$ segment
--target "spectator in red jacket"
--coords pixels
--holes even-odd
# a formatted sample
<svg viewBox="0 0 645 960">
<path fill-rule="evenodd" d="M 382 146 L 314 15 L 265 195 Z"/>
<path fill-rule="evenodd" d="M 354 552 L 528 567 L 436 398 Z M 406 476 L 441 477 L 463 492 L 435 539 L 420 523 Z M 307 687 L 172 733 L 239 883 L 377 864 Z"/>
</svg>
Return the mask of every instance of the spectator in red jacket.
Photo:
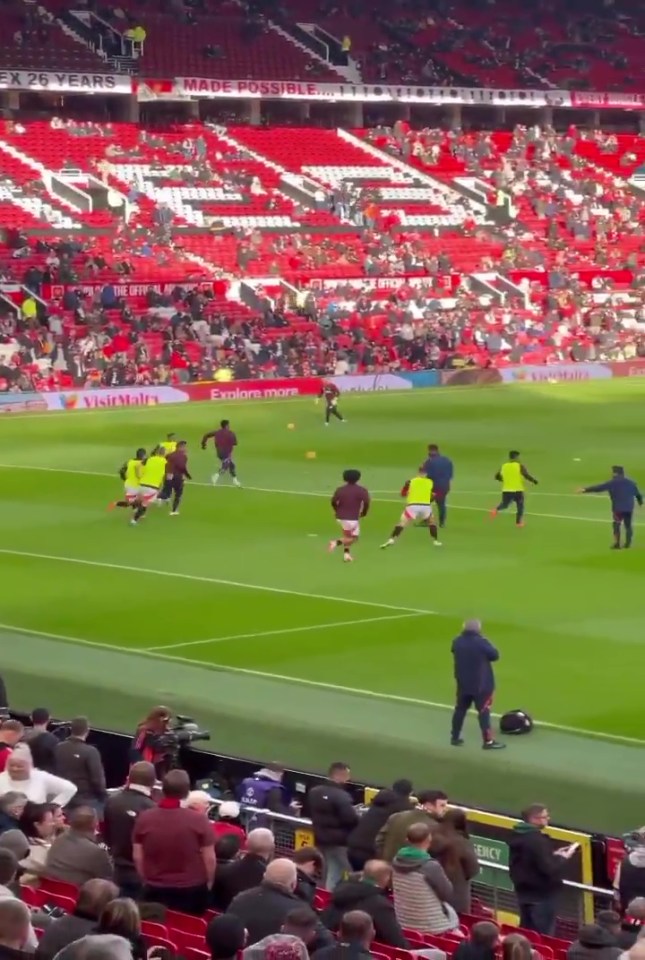
<svg viewBox="0 0 645 960">
<path fill-rule="evenodd" d="M 19 721 L 10 719 L 4 721 L 0 727 L 0 772 L 4 772 L 8 760 L 14 747 L 21 739 L 24 733 L 24 727 Z"/>
</svg>

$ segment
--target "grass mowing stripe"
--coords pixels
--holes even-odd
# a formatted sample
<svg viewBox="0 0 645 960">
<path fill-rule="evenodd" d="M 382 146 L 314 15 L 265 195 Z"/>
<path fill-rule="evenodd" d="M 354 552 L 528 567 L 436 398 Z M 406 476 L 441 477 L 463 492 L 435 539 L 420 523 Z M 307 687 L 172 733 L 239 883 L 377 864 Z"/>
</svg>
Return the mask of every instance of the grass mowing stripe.
<svg viewBox="0 0 645 960">
<path fill-rule="evenodd" d="M 111 478 L 118 481 L 116 474 L 94 471 L 12 464 L 0 464 L 0 469 L 10 469 L 48 472 Z M 294 496 L 304 496 L 320 498 L 329 498 L 329 492 L 321 492 L 258 487 L 242 485 L 241 489 L 253 492 Z M 573 521 L 602 523 L 606 524 L 610 522 L 608 519 L 526 511 L 526 516 Z M 450 503 L 451 509 L 490 513 L 490 509 L 465 505 L 458 505 Z M 374 502 L 401 503 L 401 499 L 392 497 L 374 497 Z M 189 485 L 207 488 L 212 488 L 213 484 L 195 481 L 190 481 Z M 223 485 L 217 489 L 240 489 Z M 491 493 L 492 499 L 496 493 Z"/>
<path fill-rule="evenodd" d="M 163 651 L 210 644 L 217 644 L 234 640 L 256 639 L 264 637 L 274 636 L 315 631 L 323 629 L 329 629 L 369 624 L 373 623 L 404 619 L 427 615 L 419 613 L 403 613 L 395 615 L 390 615 L 371 618 L 312 625 L 243 634 L 238 634 L 201 640 L 190 641 L 144 648 L 147 652 L 156 651 Z"/>
<path fill-rule="evenodd" d="M 201 582 L 284 595 L 397 611 L 413 614 L 437 615 L 435 611 L 343 597 L 330 596 L 270 586 L 242 582 L 200 575 L 120 564 L 103 561 L 4 548 L 0 548 L 0 555 L 23 557 L 51 562 L 56 562 L 136 573 Z"/>
<path fill-rule="evenodd" d="M 37 630 L 6 623 L 0 623 L 0 630 L 107 650 L 126 655 L 147 657 L 177 663 L 183 663 L 214 671 L 225 672 L 290 683 L 302 686 L 399 703 L 449 711 L 454 709 L 453 705 L 432 701 L 324 682 L 264 671 L 196 660 L 184 657 L 166 655 L 158 651 L 128 649 L 114 644 L 104 643 L 66 635 Z M 536 727 L 551 731 L 638 747 L 645 747 L 645 739 L 636 738 L 536 720 Z M 500 713 L 491 713 L 494 718 L 500 718 Z"/>
</svg>

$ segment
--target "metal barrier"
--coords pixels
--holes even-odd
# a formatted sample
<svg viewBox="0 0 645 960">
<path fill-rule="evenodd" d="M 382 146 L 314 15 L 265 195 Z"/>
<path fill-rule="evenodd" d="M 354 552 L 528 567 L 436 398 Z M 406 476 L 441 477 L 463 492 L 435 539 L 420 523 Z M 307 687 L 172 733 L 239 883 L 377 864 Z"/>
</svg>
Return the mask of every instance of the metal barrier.
<svg viewBox="0 0 645 960">
<path fill-rule="evenodd" d="M 248 830 L 261 825 L 270 828 L 275 836 L 277 854 L 288 856 L 298 849 L 315 844 L 311 820 L 302 817 L 278 814 L 268 810 L 245 807 L 240 803 L 242 822 Z M 590 920 L 586 902 L 590 893 L 593 898 L 594 912 L 612 907 L 614 900 L 613 891 L 571 881 L 565 879 L 563 892 L 558 903 L 558 921 L 557 934 L 568 939 L 575 939 L 579 926 Z M 508 915 L 509 923 L 520 912 L 507 865 L 480 858 L 481 873 L 472 886 L 473 895 L 483 904 L 498 914 L 498 919 L 504 922 L 504 915 Z M 216 808 L 224 801 L 214 800 L 213 804 Z"/>
</svg>

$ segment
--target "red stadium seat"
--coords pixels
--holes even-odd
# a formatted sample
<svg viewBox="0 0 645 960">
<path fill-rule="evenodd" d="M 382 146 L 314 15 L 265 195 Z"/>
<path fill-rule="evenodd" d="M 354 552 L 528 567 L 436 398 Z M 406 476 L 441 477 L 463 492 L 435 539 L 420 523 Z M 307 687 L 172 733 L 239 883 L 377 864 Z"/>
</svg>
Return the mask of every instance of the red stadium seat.
<svg viewBox="0 0 645 960">
<path fill-rule="evenodd" d="M 79 888 L 73 884 L 51 878 L 43 877 L 40 882 L 40 889 L 52 893 L 69 897 L 76 901 L 79 892 Z"/>
<path fill-rule="evenodd" d="M 184 933 L 204 936 L 207 924 L 205 919 L 169 910 L 166 913 L 166 925 L 169 931 L 180 931 Z"/>
<path fill-rule="evenodd" d="M 142 935 L 146 936 L 148 935 L 157 937 L 168 938 L 169 936 L 169 932 L 166 926 L 160 923 L 149 921 L 141 921 L 141 931 Z"/>
</svg>

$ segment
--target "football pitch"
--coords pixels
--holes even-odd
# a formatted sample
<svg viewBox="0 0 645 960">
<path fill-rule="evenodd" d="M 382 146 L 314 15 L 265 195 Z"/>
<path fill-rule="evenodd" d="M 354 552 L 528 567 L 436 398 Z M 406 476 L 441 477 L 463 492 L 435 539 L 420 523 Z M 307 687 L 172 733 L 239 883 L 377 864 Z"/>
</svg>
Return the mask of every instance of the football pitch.
<svg viewBox="0 0 645 960">
<path fill-rule="evenodd" d="M 350 761 L 355 778 L 378 782 L 411 775 L 417 787 L 445 787 L 456 800 L 512 811 L 533 800 L 548 801 L 555 821 L 604 830 L 640 825 L 645 769 L 645 530 L 637 524 L 633 550 L 612 552 L 608 498 L 575 495 L 575 487 L 604 481 L 616 462 L 645 487 L 645 381 L 634 380 L 436 390 L 342 396 L 340 405 L 349 422 L 323 427 L 322 409 L 310 399 L 166 406 L 51 414 L 6 415 L 0 422 L 0 501 L 3 517 L 0 551 L 0 667 L 15 708 L 48 705 L 59 717 L 86 711 L 94 723 L 128 730 L 158 701 L 211 727 L 214 750 L 317 770 L 338 758 Z M 532 736 L 511 740 L 499 754 L 482 753 L 475 718 L 468 721 L 464 748 L 449 746 L 450 706 L 454 690 L 449 644 L 465 617 L 481 617 L 486 633 L 501 649 L 496 710 L 523 707 L 539 722 Z M 122 490 L 117 470 L 137 447 L 159 444 L 170 430 L 188 440 L 190 473 L 180 517 L 155 507 L 137 528 L 129 527 L 130 512 L 105 508 Z M 428 442 L 436 442 L 455 462 L 456 473 L 442 549 L 432 549 L 427 530 L 409 527 L 391 550 L 379 550 L 402 511 L 398 489 L 422 462 Z M 328 500 L 343 469 L 358 466 L 375 500 L 351 565 L 325 549 L 336 528 Z M 528 490 L 526 528 L 516 529 L 510 512 L 491 522 L 488 513 L 499 497 L 494 475 L 512 447 L 541 484 Z M 244 488 L 210 485 L 215 455 L 199 449 L 199 438 L 226 415 L 239 436 L 238 470 Z"/>
</svg>

